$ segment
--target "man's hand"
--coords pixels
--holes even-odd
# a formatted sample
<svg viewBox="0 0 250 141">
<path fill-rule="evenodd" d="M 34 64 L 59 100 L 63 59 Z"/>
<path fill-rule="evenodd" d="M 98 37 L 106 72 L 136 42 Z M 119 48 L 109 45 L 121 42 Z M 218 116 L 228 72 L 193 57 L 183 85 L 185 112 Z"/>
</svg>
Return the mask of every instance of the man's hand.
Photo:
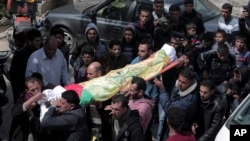
<svg viewBox="0 0 250 141">
<path fill-rule="evenodd" d="M 248 12 L 244 7 L 243 10 L 239 17 L 239 19 L 246 19 L 249 15 L 248 16 Z"/>
<path fill-rule="evenodd" d="M 58 107 L 58 106 L 60 103 L 60 98 L 56 98 L 51 100 L 51 105 L 54 107 Z"/>
<path fill-rule="evenodd" d="M 179 66 L 187 67 L 188 66 L 190 61 L 188 57 L 185 55 L 183 55 L 179 57 L 177 61 L 179 62 Z"/>
<path fill-rule="evenodd" d="M 195 132 L 196 128 L 198 128 L 198 123 L 194 122 L 191 127 L 192 132 L 195 134 L 196 134 L 196 130 Z"/>
<path fill-rule="evenodd" d="M 164 85 L 163 84 L 159 79 L 155 78 L 154 80 L 155 86 L 156 86 L 160 89 L 164 89 Z"/>
</svg>

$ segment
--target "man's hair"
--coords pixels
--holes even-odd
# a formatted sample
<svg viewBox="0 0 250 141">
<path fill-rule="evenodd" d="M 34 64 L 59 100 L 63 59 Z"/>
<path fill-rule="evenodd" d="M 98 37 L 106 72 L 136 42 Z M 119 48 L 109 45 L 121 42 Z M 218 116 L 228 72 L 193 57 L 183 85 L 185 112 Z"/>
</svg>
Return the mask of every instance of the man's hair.
<svg viewBox="0 0 250 141">
<path fill-rule="evenodd" d="M 206 87 L 210 90 L 214 90 L 215 88 L 215 87 L 214 83 L 210 80 L 203 80 L 200 84 L 200 86 L 202 86 Z"/>
<path fill-rule="evenodd" d="M 193 5 L 194 4 L 193 0 L 185 0 L 184 3 L 184 5 L 188 4 L 192 4 Z"/>
<path fill-rule="evenodd" d="M 236 67 L 233 72 L 238 75 L 240 75 L 240 68 L 238 67 Z"/>
<path fill-rule="evenodd" d="M 169 12 L 173 11 L 177 11 L 180 12 L 181 11 L 179 6 L 176 4 L 174 4 L 170 6 L 169 11 Z"/>
<path fill-rule="evenodd" d="M 170 107 L 168 111 L 167 112 L 167 117 L 168 123 L 172 128 L 178 132 L 179 132 L 181 127 L 184 122 L 184 116 L 185 116 L 183 111 L 180 108 L 176 107 Z"/>
<path fill-rule="evenodd" d="M 196 24 L 195 24 L 191 22 L 192 23 L 188 23 L 186 26 L 186 28 L 187 30 L 192 29 L 196 29 L 197 28 Z"/>
<path fill-rule="evenodd" d="M 61 96 L 63 98 L 66 100 L 67 100 L 68 104 L 69 103 L 75 104 L 75 106 L 79 106 L 80 101 L 79 97 L 75 91 L 73 90 L 68 90 L 64 92 L 63 92 Z"/>
<path fill-rule="evenodd" d="M 222 9 L 229 9 L 227 10 L 232 11 L 233 7 L 231 4 L 227 3 L 226 3 L 222 5 Z"/>
<path fill-rule="evenodd" d="M 114 103 L 121 103 L 121 106 L 124 107 L 128 107 L 128 102 L 129 102 L 127 98 L 122 94 L 117 94 L 113 96 L 111 102 Z"/>
<path fill-rule="evenodd" d="M 146 82 L 143 78 L 135 76 L 134 76 L 131 81 L 131 84 L 136 84 L 137 86 L 137 90 L 143 90 L 143 93 L 145 91 L 147 86 L 146 87 Z"/>
<path fill-rule="evenodd" d="M 140 15 L 142 11 L 148 12 L 151 13 L 152 9 L 150 8 L 148 7 L 150 6 L 141 5 L 138 9 L 138 14 Z"/>
<path fill-rule="evenodd" d="M 30 77 L 25 80 L 25 85 L 27 89 L 28 83 L 32 83 L 32 84 L 36 82 L 38 82 L 41 86 L 42 84 L 42 82 L 39 78 L 32 76 Z"/>
<path fill-rule="evenodd" d="M 41 73 L 35 72 L 33 73 L 32 73 L 31 77 L 34 77 L 38 79 L 42 82 L 43 81 L 43 77 Z"/>
<path fill-rule="evenodd" d="M 141 40 L 140 43 L 141 44 L 146 44 L 148 46 L 148 50 L 153 50 L 154 46 L 154 40 L 151 38 L 153 37 L 147 36 Z"/>
<path fill-rule="evenodd" d="M 246 44 L 247 40 L 247 37 L 245 35 L 239 34 L 235 36 L 235 40 L 238 40 L 236 39 L 244 41 Z"/>
<path fill-rule="evenodd" d="M 59 34 L 63 36 L 64 36 L 64 32 L 63 29 L 59 28 L 57 28 L 53 30 L 52 31 L 50 35 L 56 36 L 54 35 Z"/>
<path fill-rule="evenodd" d="M 218 44 L 218 47 L 217 52 L 223 54 L 229 54 L 229 49 L 227 45 L 225 44 Z"/>
<path fill-rule="evenodd" d="M 154 4 L 164 4 L 164 0 L 154 0 Z"/>
<path fill-rule="evenodd" d="M 111 49 L 115 46 L 113 45 L 119 45 L 121 48 L 121 42 L 117 39 L 113 39 L 115 40 L 111 40 L 109 43 L 109 49 Z"/>
<path fill-rule="evenodd" d="M 223 30 L 220 29 L 216 31 L 215 35 L 218 34 L 222 34 L 223 37 L 226 38 L 226 32 Z"/>
<path fill-rule="evenodd" d="M 181 70 L 179 74 L 180 75 L 183 77 L 187 78 L 187 79 L 192 81 L 195 80 L 195 75 L 193 71 L 187 68 L 186 68 L 182 70 Z"/>
<path fill-rule="evenodd" d="M 90 44 L 92 43 L 86 43 L 88 44 L 84 45 L 81 51 L 81 55 L 88 54 L 92 56 L 92 57 L 96 55 L 95 54 L 94 47 Z"/>
<path fill-rule="evenodd" d="M 28 31 L 27 34 L 27 41 L 32 41 L 36 38 L 38 37 L 42 37 L 40 31 L 39 31 L 36 29 L 32 29 Z"/>
</svg>

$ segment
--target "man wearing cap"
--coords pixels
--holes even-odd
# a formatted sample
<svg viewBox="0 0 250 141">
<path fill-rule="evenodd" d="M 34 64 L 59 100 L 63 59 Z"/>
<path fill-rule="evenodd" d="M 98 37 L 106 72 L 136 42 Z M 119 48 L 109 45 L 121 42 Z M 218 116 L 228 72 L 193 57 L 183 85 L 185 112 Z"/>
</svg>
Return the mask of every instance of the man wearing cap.
<svg viewBox="0 0 250 141">
<path fill-rule="evenodd" d="M 227 45 L 223 44 L 219 44 L 218 47 L 217 51 L 211 51 L 203 53 L 198 56 L 197 61 L 199 67 L 202 74 L 203 79 L 210 79 L 216 86 L 215 90 L 217 91 L 225 97 L 226 95 L 226 86 L 228 82 L 228 81 L 233 75 L 233 70 L 235 67 L 235 59 L 229 52 Z"/>
</svg>

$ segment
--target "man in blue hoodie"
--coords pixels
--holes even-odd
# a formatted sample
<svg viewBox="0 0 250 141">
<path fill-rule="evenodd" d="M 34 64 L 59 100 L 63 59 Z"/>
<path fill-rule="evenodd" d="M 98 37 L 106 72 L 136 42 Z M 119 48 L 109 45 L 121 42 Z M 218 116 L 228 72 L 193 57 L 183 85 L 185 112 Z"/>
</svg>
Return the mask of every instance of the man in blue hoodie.
<svg viewBox="0 0 250 141">
<path fill-rule="evenodd" d="M 101 57 L 107 52 L 105 43 L 101 42 L 100 40 L 99 31 L 97 27 L 94 23 L 89 23 L 86 27 L 85 31 L 86 41 L 85 41 L 80 45 L 78 46 L 72 55 L 71 60 L 70 58 L 70 63 L 73 67 L 74 65 L 77 60 L 77 59 L 79 56 L 83 47 L 87 44 L 91 44 L 95 50 L 96 54 L 96 57 L 99 58 Z"/>
</svg>

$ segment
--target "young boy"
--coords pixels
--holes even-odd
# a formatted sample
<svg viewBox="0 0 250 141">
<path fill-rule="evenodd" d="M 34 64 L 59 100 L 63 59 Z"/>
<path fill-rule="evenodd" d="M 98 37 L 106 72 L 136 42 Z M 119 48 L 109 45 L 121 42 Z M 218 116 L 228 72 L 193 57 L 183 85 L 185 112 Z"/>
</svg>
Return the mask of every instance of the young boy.
<svg viewBox="0 0 250 141">
<path fill-rule="evenodd" d="M 200 40 L 197 34 L 196 35 L 196 30 L 197 26 L 193 23 L 190 23 L 186 25 L 187 39 L 191 41 L 191 45 L 199 44 L 200 42 Z"/>
<path fill-rule="evenodd" d="M 119 40 L 111 40 L 109 44 L 109 49 L 108 47 L 109 52 L 104 56 L 100 59 L 101 63 L 104 68 L 105 73 L 108 73 L 109 71 L 121 68 L 128 64 L 127 58 L 122 54 L 121 43 Z"/>
<path fill-rule="evenodd" d="M 214 39 L 215 41 L 214 45 L 213 45 L 211 50 L 217 50 L 218 48 L 218 44 L 226 44 L 228 47 L 229 49 L 230 46 L 228 42 L 226 40 L 226 34 L 224 30 L 218 30 L 215 34 Z"/>
<path fill-rule="evenodd" d="M 243 35 L 236 35 L 235 40 L 235 45 L 230 49 L 230 53 L 234 55 L 235 56 L 236 64 L 237 67 L 245 66 L 249 66 L 248 65 L 250 61 L 250 54 L 246 47 L 247 42 L 247 38 Z"/>
<path fill-rule="evenodd" d="M 228 86 L 226 94 L 227 94 L 227 106 L 226 117 L 228 117 L 230 113 L 230 109 L 232 111 L 234 111 L 236 108 L 245 97 L 249 94 L 250 90 L 250 82 L 248 79 L 248 72 L 247 67 L 243 66 L 244 67 L 238 67 L 234 69 L 233 74 L 233 78 L 230 79 L 228 83 Z"/>
<path fill-rule="evenodd" d="M 81 59 L 81 63 L 77 65 L 76 64 L 74 68 L 75 72 L 75 83 L 79 83 L 87 80 L 87 68 L 90 63 L 96 60 L 94 48 L 88 45 L 84 46 L 86 47 L 83 47 L 81 54 L 82 55 Z"/>
</svg>

